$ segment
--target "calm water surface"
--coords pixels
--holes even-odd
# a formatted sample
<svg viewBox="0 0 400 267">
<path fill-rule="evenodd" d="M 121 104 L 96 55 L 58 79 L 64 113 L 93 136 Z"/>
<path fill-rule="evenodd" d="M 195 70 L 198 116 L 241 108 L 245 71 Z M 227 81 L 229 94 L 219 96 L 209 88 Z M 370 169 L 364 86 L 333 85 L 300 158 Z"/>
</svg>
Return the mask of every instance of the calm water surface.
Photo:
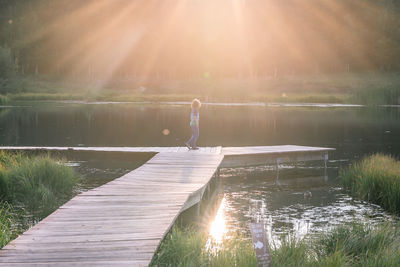
<svg viewBox="0 0 400 267">
<path fill-rule="evenodd" d="M 335 107 L 313 106 L 309 107 L 273 106 L 241 106 L 203 105 L 200 115 L 200 146 L 227 146 L 276 145 L 287 144 L 332 147 L 338 149 L 331 153 L 326 177 L 321 162 L 282 165 L 279 180 L 271 166 L 222 170 L 217 193 L 210 208 L 202 212 L 202 220 L 189 215 L 191 219 L 206 225 L 216 240 L 237 231 L 248 233 L 248 223 L 252 221 L 263 221 L 269 234 L 274 240 L 283 233 L 293 233 L 298 236 L 324 231 L 335 225 L 352 220 L 377 222 L 395 219 L 379 207 L 352 199 L 341 190 L 338 178 L 338 169 L 368 154 L 382 152 L 400 156 L 400 109 L 393 107 L 368 108 L 364 107 Z M 0 107 L 0 145 L 59 146 L 181 146 L 191 133 L 188 124 L 190 110 L 188 105 L 113 104 L 95 105 L 74 103 L 20 102 L 14 107 Z M 111 180 L 139 166 L 144 162 L 143 158 L 125 161 L 102 158 L 103 160 L 74 159 L 68 162 L 86 177 L 79 190 L 86 190 Z M 312 198 L 304 198 L 304 192 L 311 192 Z"/>
</svg>

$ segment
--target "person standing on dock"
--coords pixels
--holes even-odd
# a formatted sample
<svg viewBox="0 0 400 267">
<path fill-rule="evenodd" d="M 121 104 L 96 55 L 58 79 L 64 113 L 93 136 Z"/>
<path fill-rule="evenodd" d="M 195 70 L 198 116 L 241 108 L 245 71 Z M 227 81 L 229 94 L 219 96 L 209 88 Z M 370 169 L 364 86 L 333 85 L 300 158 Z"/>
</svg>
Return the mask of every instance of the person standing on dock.
<svg viewBox="0 0 400 267">
<path fill-rule="evenodd" d="M 201 102 L 197 99 L 193 99 L 191 106 L 190 123 L 190 125 L 192 134 L 191 138 L 184 144 L 189 148 L 187 149 L 197 150 L 198 148 L 196 144 L 197 141 L 199 137 L 199 110 L 201 106 Z"/>
</svg>

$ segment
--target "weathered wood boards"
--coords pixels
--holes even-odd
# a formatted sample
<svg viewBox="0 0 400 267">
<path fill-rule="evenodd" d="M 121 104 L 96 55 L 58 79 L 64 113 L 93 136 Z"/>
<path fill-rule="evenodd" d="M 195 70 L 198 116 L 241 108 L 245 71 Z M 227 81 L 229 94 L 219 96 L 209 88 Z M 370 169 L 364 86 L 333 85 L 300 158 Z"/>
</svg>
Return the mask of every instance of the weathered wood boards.
<svg viewBox="0 0 400 267">
<path fill-rule="evenodd" d="M 120 178 L 100 187 L 78 195 L 8 245 L 0 251 L 0 266 L 148 266 L 160 242 L 171 227 L 190 196 L 205 187 L 222 161 L 223 155 L 212 153 L 172 153 L 164 152 L 156 155 L 144 165 Z"/>
<path fill-rule="evenodd" d="M 82 147 L 73 148 L 63 147 L 0 147 L 5 150 L 61 150 L 125 152 L 158 153 L 141 167 L 109 183 L 78 195 L 5 247 L 0 252 L 0 266 L 148 266 L 161 241 L 172 226 L 182 210 L 186 209 L 200 201 L 206 187 L 213 175 L 221 165 L 234 166 L 255 163 L 259 164 L 278 159 L 323 159 L 330 149 L 298 146 L 274 146 L 272 147 L 239 147 L 233 148 L 209 147 L 194 151 L 189 151 L 185 148 L 169 147 L 152 147 L 148 148 Z"/>
<path fill-rule="evenodd" d="M 280 146 L 265 146 L 243 147 L 230 147 L 222 148 L 222 154 L 224 155 L 224 159 L 220 167 L 222 168 L 227 167 L 238 167 L 255 166 L 271 164 L 277 164 L 289 162 L 309 161 L 320 160 L 328 160 L 328 152 L 335 149 L 329 148 L 286 145 L 282 145 Z"/>
</svg>

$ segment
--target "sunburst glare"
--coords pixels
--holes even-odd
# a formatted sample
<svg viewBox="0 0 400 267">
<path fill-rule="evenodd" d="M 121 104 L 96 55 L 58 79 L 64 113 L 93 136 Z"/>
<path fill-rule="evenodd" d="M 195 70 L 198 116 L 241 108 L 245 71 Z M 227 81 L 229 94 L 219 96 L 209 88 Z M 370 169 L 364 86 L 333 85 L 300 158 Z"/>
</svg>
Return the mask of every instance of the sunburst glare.
<svg viewBox="0 0 400 267">
<path fill-rule="evenodd" d="M 223 239 L 227 232 L 227 228 L 225 216 L 226 201 L 225 197 L 224 197 L 221 202 L 220 206 L 214 219 L 211 223 L 210 225 L 209 234 L 212 239 L 212 241 L 219 243 L 221 243 Z"/>
</svg>

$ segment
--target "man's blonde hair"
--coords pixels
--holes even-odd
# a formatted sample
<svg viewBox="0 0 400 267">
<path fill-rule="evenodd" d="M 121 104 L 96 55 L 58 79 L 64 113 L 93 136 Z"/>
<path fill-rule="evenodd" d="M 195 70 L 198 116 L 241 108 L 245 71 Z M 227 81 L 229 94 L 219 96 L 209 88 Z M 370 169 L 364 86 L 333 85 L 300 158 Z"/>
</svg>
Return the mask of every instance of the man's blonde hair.
<svg viewBox="0 0 400 267">
<path fill-rule="evenodd" d="M 195 98 L 192 102 L 191 107 L 194 108 L 200 108 L 201 107 L 201 103 L 200 100 L 196 99 Z"/>
</svg>

